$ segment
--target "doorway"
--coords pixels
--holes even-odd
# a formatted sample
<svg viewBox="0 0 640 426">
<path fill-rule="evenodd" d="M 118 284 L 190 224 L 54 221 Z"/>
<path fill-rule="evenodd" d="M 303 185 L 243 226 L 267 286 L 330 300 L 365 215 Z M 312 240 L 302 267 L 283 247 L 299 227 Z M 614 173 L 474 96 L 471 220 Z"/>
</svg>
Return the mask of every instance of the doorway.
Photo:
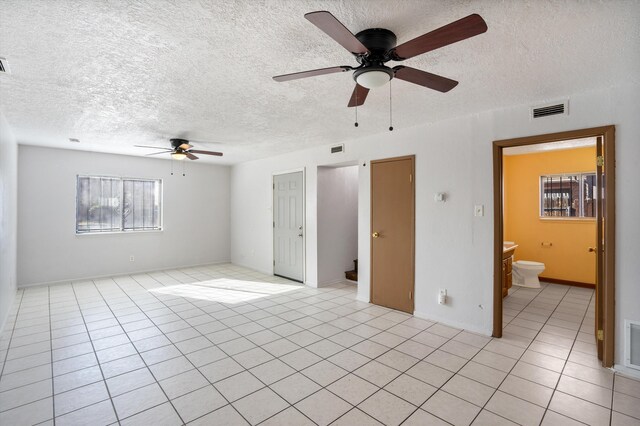
<svg viewBox="0 0 640 426">
<path fill-rule="evenodd" d="M 318 286 L 323 286 L 345 281 L 347 273 L 352 281 L 357 281 L 357 274 L 356 269 L 358 254 L 358 205 L 359 169 L 357 163 L 353 163 L 318 167 L 317 182 L 317 264 Z"/>
<path fill-rule="evenodd" d="M 601 127 L 514 139 L 494 141 L 493 145 L 494 175 L 494 272 L 493 337 L 502 337 L 503 292 L 508 278 L 504 272 L 504 173 L 503 150 L 507 148 L 594 137 L 597 141 L 597 153 L 594 163 L 596 169 L 597 191 L 595 198 L 597 204 L 596 211 L 596 245 L 593 249 L 596 255 L 596 286 L 595 321 L 598 356 L 604 367 L 613 366 L 615 317 L 614 312 L 615 277 L 614 273 L 615 245 L 615 179 L 614 171 L 615 159 L 615 126 Z M 606 179 L 603 177 L 606 170 Z"/>
<path fill-rule="evenodd" d="M 302 170 L 288 173 L 273 175 L 273 225 L 274 275 L 304 283 L 304 174 Z"/>
<path fill-rule="evenodd" d="M 414 182 L 415 156 L 403 157 L 371 161 L 371 303 L 410 313 L 414 311 L 415 219 L 415 199 Z"/>
</svg>

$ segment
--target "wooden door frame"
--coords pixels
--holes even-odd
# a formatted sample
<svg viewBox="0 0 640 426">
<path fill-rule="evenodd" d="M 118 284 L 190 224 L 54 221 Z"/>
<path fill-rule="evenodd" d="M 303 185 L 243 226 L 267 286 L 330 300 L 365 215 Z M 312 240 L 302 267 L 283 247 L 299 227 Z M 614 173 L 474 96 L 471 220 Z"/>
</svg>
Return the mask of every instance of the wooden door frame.
<svg viewBox="0 0 640 426">
<path fill-rule="evenodd" d="M 304 167 L 280 171 L 272 172 L 271 177 L 271 201 L 272 209 L 271 207 L 272 223 L 276 221 L 275 214 L 274 196 L 275 192 L 275 176 L 301 172 L 302 174 L 302 196 L 303 242 L 302 265 L 303 270 L 302 273 L 302 283 L 305 284 L 307 279 L 306 272 L 306 245 L 307 241 L 306 226 L 306 168 Z M 272 257 L 272 274 L 276 277 L 275 270 L 275 237 L 274 226 L 271 227 Z"/>
<path fill-rule="evenodd" d="M 502 317 L 503 309 L 502 286 L 502 259 L 504 235 L 503 208 L 503 148 L 536 144 L 591 137 L 602 137 L 604 153 L 605 185 L 604 218 L 605 216 L 604 257 L 603 306 L 603 330 L 604 334 L 602 363 L 604 367 L 611 367 L 614 362 L 615 316 L 615 125 L 598 127 L 510 139 L 499 140 L 493 141 L 493 183 L 494 205 L 494 278 L 493 301 L 493 337 L 502 337 Z"/>
<path fill-rule="evenodd" d="M 373 246 L 372 235 L 374 231 L 373 228 L 373 194 L 373 164 L 380 163 L 405 160 L 410 159 L 412 164 L 412 194 L 413 200 L 412 223 L 413 232 L 411 235 L 411 261 L 412 265 L 411 269 L 412 285 L 412 296 L 411 300 L 412 306 L 411 310 L 413 314 L 415 310 L 415 185 L 415 155 L 407 155 L 409 156 L 404 156 L 375 160 L 371 160 L 370 163 L 370 227 L 369 238 L 370 251 L 369 282 L 369 287 L 370 294 L 369 299 L 372 304 L 373 302 Z"/>
</svg>

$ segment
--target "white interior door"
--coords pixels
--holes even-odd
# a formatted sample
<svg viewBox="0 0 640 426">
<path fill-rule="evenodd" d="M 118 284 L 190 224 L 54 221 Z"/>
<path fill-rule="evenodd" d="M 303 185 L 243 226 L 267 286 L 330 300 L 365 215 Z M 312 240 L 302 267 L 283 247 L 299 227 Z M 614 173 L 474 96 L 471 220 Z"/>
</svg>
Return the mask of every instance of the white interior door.
<svg viewBox="0 0 640 426">
<path fill-rule="evenodd" d="M 303 213 L 304 196 L 303 187 L 303 174 L 302 171 L 273 176 L 273 211 L 274 243 L 274 274 L 298 281 L 303 282 L 304 278 L 304 228 Z"/>
</svg>

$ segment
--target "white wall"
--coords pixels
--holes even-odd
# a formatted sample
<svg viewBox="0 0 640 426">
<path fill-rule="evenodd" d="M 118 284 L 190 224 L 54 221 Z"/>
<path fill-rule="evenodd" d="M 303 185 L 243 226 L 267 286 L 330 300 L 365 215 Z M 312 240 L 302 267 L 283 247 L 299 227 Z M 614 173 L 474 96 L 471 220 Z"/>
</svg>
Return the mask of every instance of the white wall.
<svg viewBox="0 0 640 426">
<path fill-rule="evenodd" d="M 318 167 L 317 184 L 317 261 L 318 285 L 322 285 L 345 280 L 345 272 L 354 268 L 353 260 L 358 258 L 358 166 L 348 166 L 346 167 Z"/>
<path fill-rule="evenodd" d="M 305 167 L 307 171 L 306 191 L 307 255 L 307 270 L 315 273 L 308 276 L 310 285 L 317 270 L 317 239 L 316 206 L 317 166 L 356 160 L 359 164 L 359 235 L 358 248 L 359 270 L 358 298 L 369 301 L 369 221 L 370 215 L 369 160 L 412 154 L 416 154 L 416 314 L 442 321 L 449 324 L 490 334 L 492 326 L 493 244 L 492 141 L 496 140 L 614 124 L 616 128 L 617 170 L 617 247 L 616 272 L 617 278 L 616 361 L 621 364 L 623 351 L 623 319 L 640 320 L 640 288 L 637 284 L 640 268 L 637 258 L 640 251 L 640 223 L 637 219 L 640 209 L 640 170 L 637 166 L 640 161 L 640 86 L 635 85 L 577 94 L 567 94 L 571 104 L 570 115 L 529 120 L 529 106 L 550 100 L 534 99 L 524 105 L 486 112 L 407 129 L 398 129 L 369 138 L 346 141 L 345 154 L 331 155 L 328 146 L 240 164 L 233 167 L 231 182 L 232 239 L 231 254 L 233 262 L 268 272 L 272 261 L 270 181 L 272 171 Z M 442 306 L 437 304 L 438 288 L 447 288 L 452 303 Z M 473 204 L 485 204 L 485 217 L 473 217 Z M 447 203 L 437 203 L 432 199 L 435 192 L 448 192 Z"/>
<path fill-rule="evenodd" d="M 4 116 L 0 110 L 0 331 L 2 331 L 8 316 L 9 310 L 15 298 L 16 286 L 16 251 L 17 243 L 16 232 L 17 210 L 17 157 L 18 148 L 16 140 Z"/>
<path fill-rule="evenodd" d="M 175 169 L 181 172 L 170 176 L 171 163 L 167 160 L 35 147 L 20 145 L 18 159 L 18 282 L 20 286 L 41 283 L 192 265 L 229 261 L 229 167 L 192 163 L 186 163 L 186 176 L 182 176 L 180 163 L 174 163 Z M 76 178 L 77 174 L 104 175 L 163 179 L 163 231 L 97 235 L 75 235 L 75 216 Z M 134 255 L 135 261 L 129 262 L 130 255 Z"/>
</svg>

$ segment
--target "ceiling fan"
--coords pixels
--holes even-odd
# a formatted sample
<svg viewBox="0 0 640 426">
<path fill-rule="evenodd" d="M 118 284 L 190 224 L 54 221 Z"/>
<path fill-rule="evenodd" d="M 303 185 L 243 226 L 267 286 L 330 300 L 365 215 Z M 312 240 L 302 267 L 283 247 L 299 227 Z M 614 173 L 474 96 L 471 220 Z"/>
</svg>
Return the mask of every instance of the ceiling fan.
<svg viewBox="0 0 640 426">
<path fill-rule="evenodd" d="M 328 11 L 318 11 L 305 14 L 305 18 L 315 25 L 354 55 L 359 65 L 355 67 L 345 65 L 275 76 L 273 80 L 280 82 L 333 73 L 353 71 L 353 78 L 357 82 L 347 107 L 362 106 L 370 89 L 382 86 L 395 77 L 409 82 L 442 92 L 447 92 L 457 85 L 457 81 L 410 67 L 400 65 L 390 68 L 384 64 L 389 61 L 402 61 L 488 31 L 486 23 L 478 14 L 473 14 L 413 39 L 396 47 L 396 35 L 388 29 L 378 28 L 366 29 L 354 35 Z"/>
<path fill-rule="evenodd" d="M 183 160 L 188 157 L 191 160 L 196 160 L 200 158 L 193 154 L 201 154 L 218 156 L 222 156 L 224 153 L 210 151 L 194 150 L 192 145 L 190 145 L 188 140 L 179 138 L 170 139 L 172 149 L 153 146 L 134 145 L 135 147 L 148 148 L 162 149 L 163 151 L 147 154 L 148 156 L 162 154 L 171 153 L 172 158 L 176 160 Z"/>
</svg>

